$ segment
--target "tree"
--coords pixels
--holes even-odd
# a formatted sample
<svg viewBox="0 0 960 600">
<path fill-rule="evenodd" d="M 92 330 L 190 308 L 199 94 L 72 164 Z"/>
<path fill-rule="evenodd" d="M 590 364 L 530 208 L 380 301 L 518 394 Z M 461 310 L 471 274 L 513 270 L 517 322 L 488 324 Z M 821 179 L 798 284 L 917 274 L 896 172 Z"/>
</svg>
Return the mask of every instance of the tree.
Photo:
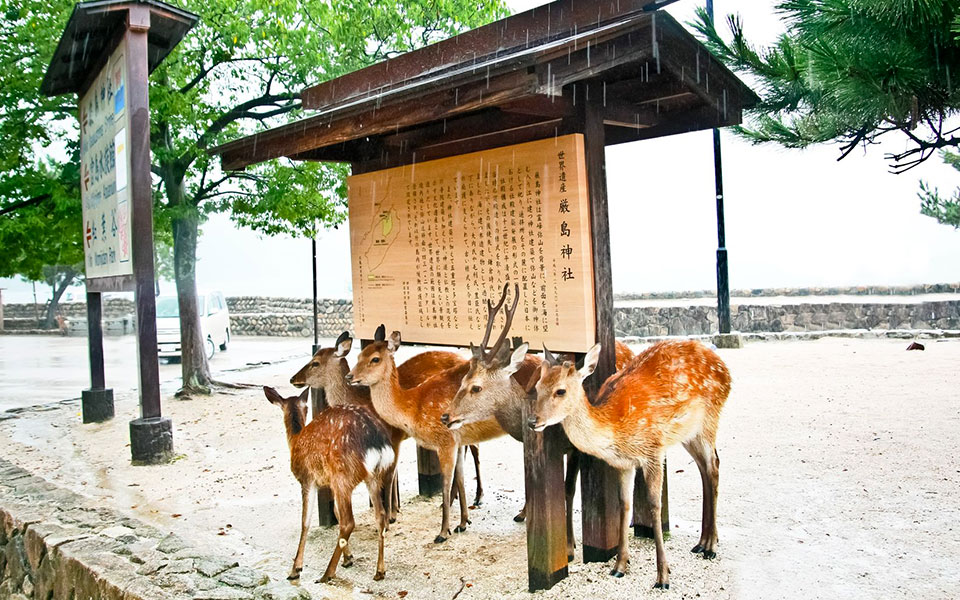
<svg viewBox="0 0 960 600">
<path fill-rule="evenodd" d="M 200 22 L 151 77 L 151 141 L 154 171 L 161 200 L 156 221 L 169 221 L 173 238 L 175 278 L 180 305 L 183 392 L 204 392 L 213 383 L 205 357 L 197 311 L 195 270 L 198 227 L 210 212 L 228 212 L 236 223 L 269 234 L 313 235 L 316 224 L 332 226 L 345 220 L 345 166 L 273 161 L 242 172 L 221 173 L 218 164 L 205 153 L 209 147 L 266 126 L 299 116 L 301 89 L 484 23 L 504 14 L 502 0 L 427 0 L 397 1 L 255 0 L 239 2 L 189 0 L 181 6 L 200 15 Z M 9 14 L 3 30 L 13 29 L 29 44 L 29 37 L 59 37 L 71 2 L 28 0 L 22 8 L 3 10 Z M 53 136 L 53 127 L 42 127 L 42 135 Z M 75 136 L 75 125 L 59 125 Z M 21 84 L 22 93 L 37 93 Z M 52 48 L 39 61 L 51 57 Z"/>
<path fill-rule="evenodd" d="M 950 120 L 960 110 L 960 93 L 951 80 L 960 72 L 960 0 L 783 0 L 776 5 L 788 29 L 771 48 L 758 49 L 746 38 L 743 20 L 733 14 L 726 19 L 733 38 L 728 43 L 719 34 L 705 10 L 699 9 L 694 27 L 710 50 L 730 67 L 756 79 L 762 100 L 751 112 L 751 125 L 737 128 L 737 132 L 756 143 L 773 142 L 795 149 L 826 142 L 839 142 L 842 160 L 858 147 L 876 143 L 880 137 L 898 131 L 909 142 L 903 151 L 885 154 L 893 173 L 902 173 L 916 167 L 942 149 L 960 148 L 960 127 Z M 951 211 L 955 222 L 956 203 L 942 200 L 921 184 L 922 212 L 949 224 Z"/>
<path fill-rule="evenodd" d="M 925 215 L 936 219 L 939 223 L 952 226 L 960 230 L 960 189 L 956 189 L 950 198 L 941 197 L 937 189 L 922 181 L 920 185 L 921 190 L 918 195 L 921 200 L 921 213 Z M 947 151 L 943 151 L 943 160 L 955 169 L 960 171 L 960 155 Z"/>
</svg>

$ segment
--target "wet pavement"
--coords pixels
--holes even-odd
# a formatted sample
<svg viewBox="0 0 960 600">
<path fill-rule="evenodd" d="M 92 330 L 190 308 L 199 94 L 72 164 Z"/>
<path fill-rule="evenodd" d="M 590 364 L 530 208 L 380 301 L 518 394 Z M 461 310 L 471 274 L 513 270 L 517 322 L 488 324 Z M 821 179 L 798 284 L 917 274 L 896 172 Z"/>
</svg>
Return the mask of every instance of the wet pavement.
<svg viewBox="0 0 960 600">
<path fill-rule="evenodd" d="M 82 390 L 90 386 L 87 339 L 78 337 L 0 335 L 0 412 L 13 408 L 43 404 L 79 397 Z M 231 372 L 244 370 L 256 365 L 309 356 L 313 339 L 304 338 L 237 337 L 231 340 L 227 351 L 216 353 L 210 362 L 212 374 L 231 380 L 237 379 Z M 117 392 L 137 389 L 137 366 L 135 336 L 130 336 L 104 337 L 105 373 L 107 385 Z M 174 393 L 180 386 L 181 364 L 160 361 L 160 378 L 163 396 Z M 332 341 L 324 339 L 321 343 Z"/>
</svg>

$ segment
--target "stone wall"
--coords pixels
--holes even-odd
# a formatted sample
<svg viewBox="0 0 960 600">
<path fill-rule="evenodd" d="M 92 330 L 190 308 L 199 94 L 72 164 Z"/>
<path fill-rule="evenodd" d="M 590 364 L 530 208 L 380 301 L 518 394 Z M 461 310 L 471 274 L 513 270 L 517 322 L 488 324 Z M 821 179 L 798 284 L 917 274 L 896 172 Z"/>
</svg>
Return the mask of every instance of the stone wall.
<svg viewBox="0 0 960 600">
<path fill-rule="evenodd" d="M 227 302 L 231 316 L 231 329 L 233 335 L 299 336 L 308 337 L 313 335 L 312 322 L 313 314 L 311 299 L 255 297 L 228 297 Z M 343 299 L 320 299 L 318 303 L 317 329 L 320 337 L 337 337 L 342 331 L 352 329 L 352 301 Z"/>
<path fill-rule="evenodd" d="M 0 598 L 15 600 L 163 600 L 176 598 L 258 600 L 309 600 L 309 593 L 284 581 L 272 583 L 263 572 L 242 566 L 231 558 L 205 553 L 175 535 L 168 535 L 142 522 L 109 509 L 97 507 L 92 501 L 50 483 L 0 458 Z"/>
<path fill-rule="evenodd" d="M 889 295 L 904 296 L 947 293 L 960 294 L 960 283 L 941 283 L 939 284 L 921 284 L 909 286 L 854 286 L 787 288 L 761 288 L 730 290 L 731 297 L 738 298 L 785 296 L 790 297 L 819 296 L 885 296 Z M 637 293 L 614 293 L 615 300 L 689 299 L 694 298 L 716 298 L 716 290 L 700 290 L 696 291 L 677 291 Z"/>
<path fill-rule="evenodd" d="M 799 332 L 841 330 L 927 330 L 931 329 L 960 330 L 960 300 L 917 303 L 852 303 L 761 305 L 744 304 L 731 306 L 731 329 L 745 333 L 760 332 Z M 701 335 L 717 332 L 718 327 L 716 308 L 712 306 L 675 306 L 671 307 L 615 307 L 615 327 L 617 336 L 646 337 Z"/>
</svg>

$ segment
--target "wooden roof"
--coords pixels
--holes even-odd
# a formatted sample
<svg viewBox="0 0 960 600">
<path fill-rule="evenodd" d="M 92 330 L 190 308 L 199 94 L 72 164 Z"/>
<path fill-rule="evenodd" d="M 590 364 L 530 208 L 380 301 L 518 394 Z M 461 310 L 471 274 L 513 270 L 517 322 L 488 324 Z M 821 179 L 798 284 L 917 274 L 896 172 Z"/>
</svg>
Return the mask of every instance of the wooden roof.
<svg viewBox="0 0 960 600">
<path fill-rule="evenodd" d="M 607 145 L 741 123 L 743 109 L 755 104 L 757 97 L 666 12 L 645 10 L 650 0 L 600 1 L 558 0 L 304 90 L 302 94 L 303 108 L 317 112 L 299 121 L 224 144 L 210 151 L 222 156 L 223 168 L 232 170 L 282 156 L 294 159 L 368 163 L 374 160 L 387 167 L 559 134 L 564 120 L 575 116 L 578 101 L 602 104 Z"/>
<path fill-rule="evenodd" d="M 114 49 L 126 26 L 128 7 L 135 5 L 149 6 L 151 17 L 148 36 L 148 71 L 152 71 L 169 53 L 195 24 L 198 19 L 197 15 L 158 0 L 98 0 L 76 4 L 41 84 L 41 92 L 49 96 L 82 91 L 84 87 L 109 57 L 104 55 Z"/>
</svg>

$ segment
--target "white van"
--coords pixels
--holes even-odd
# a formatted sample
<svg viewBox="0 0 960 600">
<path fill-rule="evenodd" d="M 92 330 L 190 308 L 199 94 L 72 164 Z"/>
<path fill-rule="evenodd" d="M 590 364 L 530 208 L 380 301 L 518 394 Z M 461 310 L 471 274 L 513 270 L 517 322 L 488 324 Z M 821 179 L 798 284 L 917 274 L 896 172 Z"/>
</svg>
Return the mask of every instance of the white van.
<svg viewBox="0 0 960 600">
<path fill-rule="evenodd" d="M 227 305 L 221 292 L 211 292 L 198 295 L 198 310 L 207 359 L 211 359 L 217 350 L 226 351 L 230 338 L 230 320 Z M 174 296 L 158 296 L 156 300 L 158 350 L 160 358 L 180 358 L 181 351 L 178 297 Z"/>
</svg>

